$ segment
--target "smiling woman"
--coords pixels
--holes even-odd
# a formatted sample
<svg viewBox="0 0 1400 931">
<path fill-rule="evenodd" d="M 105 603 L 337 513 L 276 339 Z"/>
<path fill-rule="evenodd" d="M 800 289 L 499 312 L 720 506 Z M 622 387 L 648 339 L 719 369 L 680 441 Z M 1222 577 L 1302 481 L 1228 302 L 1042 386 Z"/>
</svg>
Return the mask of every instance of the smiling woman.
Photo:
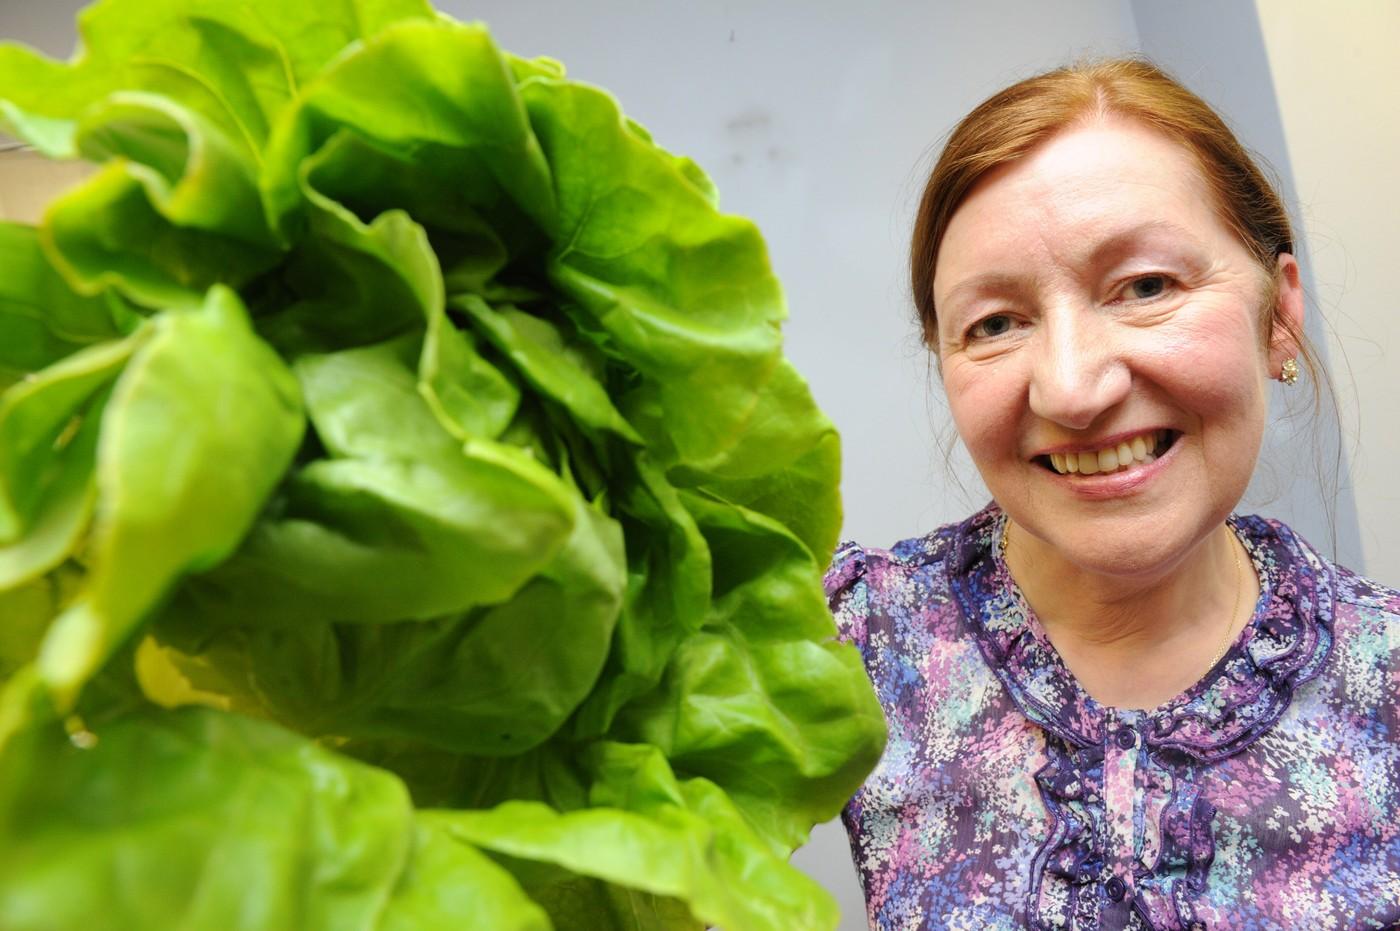
<svg viewBox="0 0 1400 931">
<path fill-rule="evenodd" d="M 1221 628 L 1242 625 L 1241 616 L 1218 620 L 1234 602 L 1233 541 L 1223 522 L 1245 492 L 1266 423 L 1266 382 L 1296 350 L 1283 320 L 1300 330 L 1302 302 L 1295 259 L 1285 252 L 1276 259 L 1277 287 L 1212 208 L 1209 192 L 1189 153 L 1154 130 L 1120 119 L 1103 119 L 1066 132 L 983 178 L 964 201 L 944 233 L 934 280 L 939 354 L 952 415 L 994 497 L 1012 520 L 1012 571 L 1042 611 L 1050 635 L 1086 661 L 1078 676 L 1092 693 L 1114 705 L 1152 707 L 1189 685 L 1206 669 Z M 1152 643 L 1175 627 L 1196 628 L 1201 637 L 1182 641 L 1180 655 L 1158 656 L 1160 669 L 1145 674 L 1141 663 L 1097 663 Z M 1273 295 L 1277 333 L 1260 334 L 1261 306 Z M 1103 609 L 1118 610 L 1111 638 L 1105 628 Z M 1066 458 L 1063 473 L 1053 468 L 1056 455 Z M 986 269 L 999 284 L 984 288 Z"/>
<path fill-rule="evenodd" d="M 1301 337 L 1304 300 L 1287 218 L 1278 197 L 1219 118 L 1200 100 L 1152 65 L 1131 59 L 1061 69 L 1012 86 L 975 109 L 955 130 L 926 188 L 912 251 L 916 304 L 959 434 L 995 500 L 972 518 L 884 550 L 843 544 L 826 582 L 842 635 L 859 646 L 892 730 L 885 759 L 843 813 L 876 928 L 1382 928 L 1400 921 L 1399 595 L 1331 564 L 1280 522 L 1233 515 L 1254 470 L 1266 426 L 1268 381 L 1294 382 L 1309 352 Z"/>
</svg>

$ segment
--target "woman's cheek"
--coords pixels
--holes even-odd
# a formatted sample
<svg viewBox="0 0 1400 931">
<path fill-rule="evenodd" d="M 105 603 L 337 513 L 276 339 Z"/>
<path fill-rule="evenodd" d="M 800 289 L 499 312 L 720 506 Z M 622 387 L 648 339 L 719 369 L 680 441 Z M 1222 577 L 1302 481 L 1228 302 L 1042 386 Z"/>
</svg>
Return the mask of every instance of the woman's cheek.
<svg viewBox="0 0 1400 931">
<path fill-rule="evenodd" d="M 1199 315 L 1182 320 L 1168 332 L 1148 333 L 1138 352 L 1138 369 L 1153 374 L 1154 379 L 1170 390 L 1189 392 L 1189 396 L 1178 399 L 1186 406 L 1211 408 L 1230 407 L 1262 396 L 1267 377 L 1264 352 L 1253 337 L 1253 326 L 1237 312 Z"/>
<path fill-rule="evenodd" d="M 1025 382 L 1010 359 L 1000 364 L 970 363 L 944 368 L 944 388 L 955 427 L 980 471 L 1006 456 L 1015 454 L 1021 435 L 1021 426 L 1027 411 Z"/>
</svg>

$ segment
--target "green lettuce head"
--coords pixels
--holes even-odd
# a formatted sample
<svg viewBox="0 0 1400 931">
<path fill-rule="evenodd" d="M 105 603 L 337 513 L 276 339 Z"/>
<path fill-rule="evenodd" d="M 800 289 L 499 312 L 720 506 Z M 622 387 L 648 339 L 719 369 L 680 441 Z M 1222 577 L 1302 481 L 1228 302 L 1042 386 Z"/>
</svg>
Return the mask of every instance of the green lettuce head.
<svg viewBox="0 0 1400 931">
<path fill-rule="evenodd" d="M 40 226 L 0 226 L 0 928 L 375 929 L 834 928 L 835 903 L 785 860 L 816 823 L 833 817 L 877 759 L 885 733 L 855 650 L 836 644 L 818 579 L 839 527 L 837 435 L 781 352 L 782 297 L 755 227 L 718 211 L 714 186 L 694 163 L 660 149 L 603 91 L 566 79 L 559 64 L 501 53 L 482 26 L 456 23 L 418 1 L 104 0 L 81 15 L 82 54 L 61 64 L 14 45 L 0 46 L 0 124 L 50 157 L 94 162 L 95 173 L 51 203 Z"/>
</svg>

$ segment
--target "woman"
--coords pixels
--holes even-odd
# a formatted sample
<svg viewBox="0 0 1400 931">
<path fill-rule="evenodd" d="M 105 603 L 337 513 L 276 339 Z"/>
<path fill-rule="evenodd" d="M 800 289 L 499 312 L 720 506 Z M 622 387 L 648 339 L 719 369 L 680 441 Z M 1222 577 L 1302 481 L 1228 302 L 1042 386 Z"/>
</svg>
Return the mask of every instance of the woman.
<svg viewBox="0 0 1400 931">
<path fill-rule="evenodd" d="M 978 107 L 956 128 L 927 185 L 914 235 L 912 278 L 925 341 L 936 358 L 956 426 L 995 501 L 970 519 L 882 551 L 843 544 L 826 579 L 841 636 L 859 645 L 892 732 L 883 761 L 843 813 L 874 928 L 1255 929 L 1400 927 L 1400 596 L 1331 564 L 1281 523 L 1234 515 L 1262 444 L 1269 379 L 1292 384 L 1311 362 L 1302 333 L 1303 298 L 1288 220 L 1279 198 L 1216 114 L 1149 63 L 1114 61 L 1055 71 L 1012 86 Z"/>
</svg>

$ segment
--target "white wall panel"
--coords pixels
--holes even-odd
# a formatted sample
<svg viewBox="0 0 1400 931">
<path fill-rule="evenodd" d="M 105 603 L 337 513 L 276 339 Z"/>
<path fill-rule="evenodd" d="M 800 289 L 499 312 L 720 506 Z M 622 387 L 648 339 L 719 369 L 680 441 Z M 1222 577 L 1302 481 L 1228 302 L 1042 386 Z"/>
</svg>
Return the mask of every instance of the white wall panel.
<svg viewBox="0 0 1400 931">
<path fill-rule="evenodd" d="M 1260 0 L 1258 11 L 1292 171 L 1299 223 L 1312 261 L 1312 293 L 1308 308 L 1326 345 L 1343 408 L 1343 437 L 1349 468 L 1347 493 L 1356 503 L 1359 554 L 1343 553 L 1345 561 L 1386 585 L 1400 586 L 1400 486 L 1393 471 L 1400 456 L 1400 317 L 1390 286 L 1400 239 L 1400 109 L 1396 104 L 1400 62 L 1393 52 L 1400 41 L 1400 4 L 1381 0 L 1326 5 L 1288 0 Z"/>
</svg>

